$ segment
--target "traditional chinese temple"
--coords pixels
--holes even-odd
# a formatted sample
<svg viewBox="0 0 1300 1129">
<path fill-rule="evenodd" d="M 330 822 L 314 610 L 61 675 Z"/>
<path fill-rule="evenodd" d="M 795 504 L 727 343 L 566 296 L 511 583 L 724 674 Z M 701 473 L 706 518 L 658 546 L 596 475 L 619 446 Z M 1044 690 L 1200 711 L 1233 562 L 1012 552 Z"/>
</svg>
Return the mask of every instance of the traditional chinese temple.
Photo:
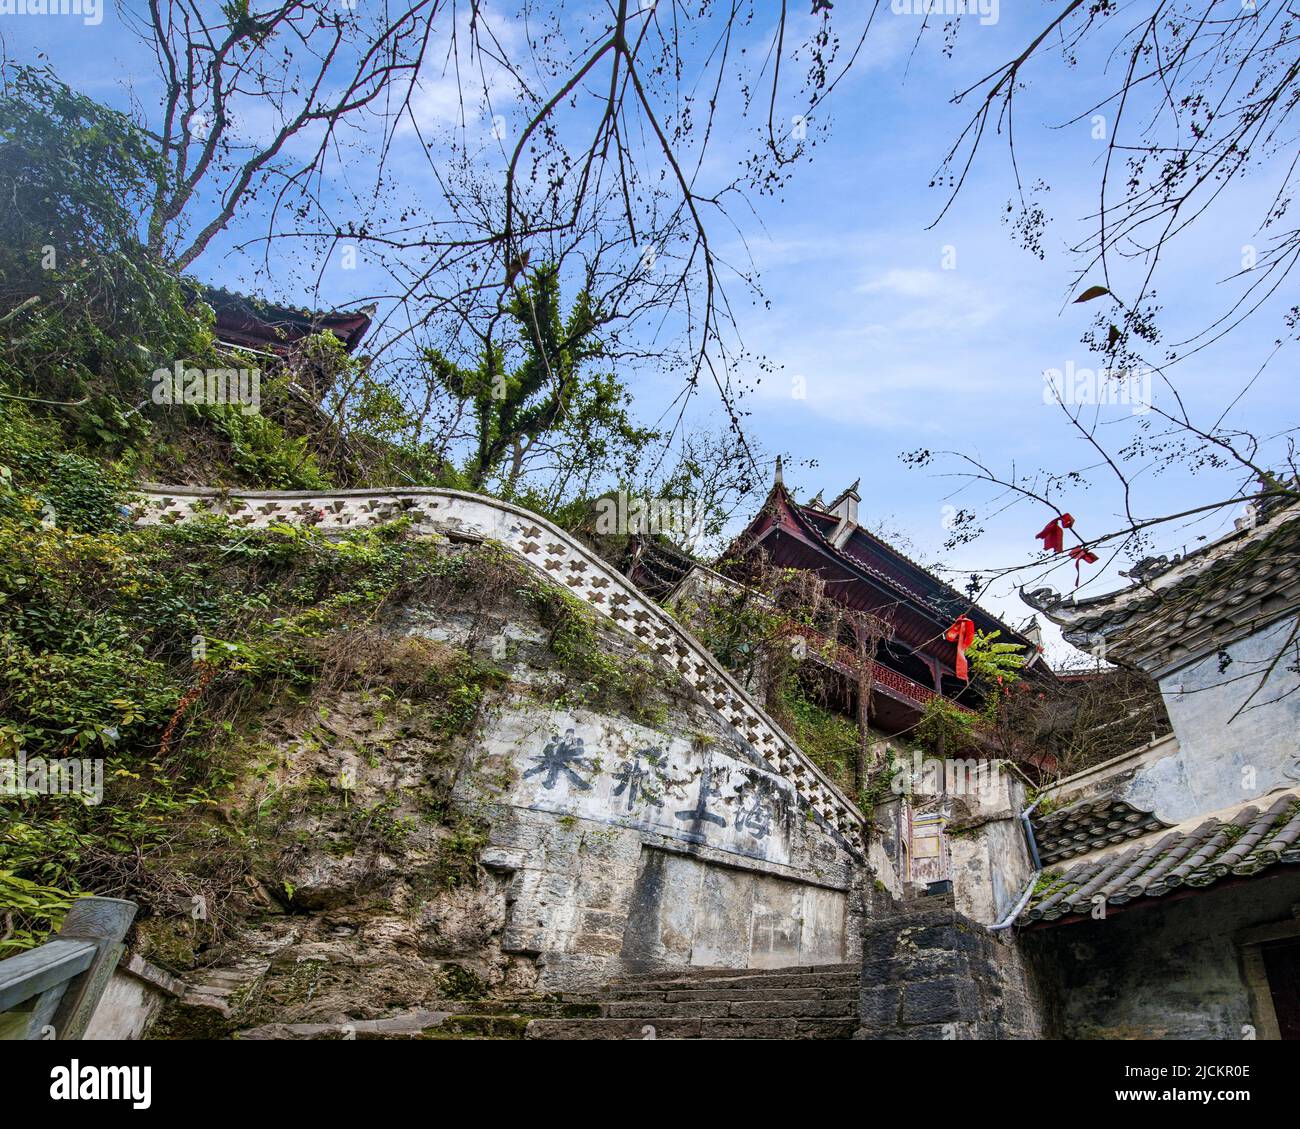
<svg viewBox="0 0 1300 1129">
<path fill-rule="evenodd" d="M 871 613 L 886 625 L 886 636 L 879 641 L 873 666 L 871 725 L 888 736 L 913 727 L 931 699 L 940 694 L 961 706 L 978 707 L 976 692 L 958 673 L 957 645 L 946 638 L 949 628 L 961 617 L 968 617 L 977 632 L 1000 632 L 999 641 L 1023 645 L 1037 674 L 1052 677 L 1045 664 L 1036 662 L 1040 653 L 1037 637 L 1014 629 L 859 524 L 858 509 L 861 499 L 856 482 L 826 504 L 819 495 L 801 504 L 786 486 L 778 459 L 775 481 L 762 507 L 724 555 L 718 569 L 735 574 L 737 565 L 760 556 L 773 567 L 813 570 L 826 582 L 827 596 L 851 609 Z M 689 559 L 644 541 L 634 546 L 628 574 L 641 588 L 661 597 L 682 582 L 690 569 Z M 850 640 L 842 638 L 826 647 L 827 640 L 810 640 L 808 656 L 848 677 L 856 672 L 857 657 Z"/>
<path fill-rule="evenodd" d="M 275 305 L 249 296 L 214 287 L 205 287 L 199 289 L 199 296 L 216 312 L 215 334 L 219 342 L 230 346 L 270 353 L 280 357 L 287 356 L 295 344 L 314 334 L 328 331 L 339 339 L 349 353 L 354 352 L 369 329 L 376 308 L 372 305 L 349 311 L 319 311 Z"/>
</svg>

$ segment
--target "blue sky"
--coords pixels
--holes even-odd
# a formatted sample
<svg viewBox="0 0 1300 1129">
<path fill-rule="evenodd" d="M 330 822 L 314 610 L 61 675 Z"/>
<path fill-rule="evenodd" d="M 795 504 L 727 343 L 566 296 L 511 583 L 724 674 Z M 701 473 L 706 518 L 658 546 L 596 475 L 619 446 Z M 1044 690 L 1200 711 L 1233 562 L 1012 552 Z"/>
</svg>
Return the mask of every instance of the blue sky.
<svg viewBox="0 0 1300 1129">
<path fill-rule="evenodd" d="M 1047 180 L 1050 215 L 1043 262 L 1019 247 L 1002 219 L 1015 187 L 1002 138 L 991 137 L 954 209 L 929 231 L 945 197 L 927 184 L 969 111 L 949 104 L 949 97 L 1019 49 L 1054 4 L 1003 4 L 996 24 L 962 23 L 952 59 L 942 55 L 940 35 L 931 35 L 909 59 L 918 19 L 883 10 L 862 59 L 832 100 L 833 128 L 779 200 L 757 199 L 753 215 L 738 216 L 745 243 L 759 269 L 769 305 L 753 304 L 734 287 L 743 342 L 779 366 L 746 402 L 749 428 L 766 450 L 818 461 L 816 469 L 794 468 L 786 478 L 805 497 L 823 488 L 828 498 L 860 476 L 864 521 L 907 536 L 906 549 L 927 562 L 964 570 L 996 568 L 1034 559 L 1034 534 L 1051 514 L 1027 504 L 994 515 L 985 496 L 935 472 L 905 468 L 898 453 L 920 447 L 969 451 L 999 470 L 1043 468 L 1060 471 L 1095 462 L 1043 395 L 1043 369 L 1096 366 L 1080 341 L 1094 307 L 1067 304 L 1074 264 L 1067 247 L 1085 234 L 1104 148 L 1087 122 L 1056 128 L 1109 91 L 1105 57 L 1082 54 L 1074 69 L 1050 55 L 1034 70 L 1015 123 L 1022 178 Z M 1176 340 L 1214 320 L 1227 303 L 1221 281 L 1239 269 L 1243 245 L 1260 242 L 1258 219 L 1286 169 L 1261 169 L 1184 235 L 1168 257 L 1158 285 L 1167 339 Z M 61 77 L 82 91 L 119 106 L 133 101 L 150 112 L 157 96 L 149 54 L 112 9 L 96 27 L 71 18 L 0 17 L 6 59 L 28 62 L 44 51 Z M 1178 368 L 1178 385 L 1194 416 L 1211 423 L 1269 355 L 1289 297 L 1265 308 L 1248 327 Z M 1273 435 L 1296 422 L 1289 351 L 1283 349 L 1230 418 L 1243 427 Z M 1155 464 L 1139 475 L 1138 510 L 1152 516 L 1215 497 L 1213 477 Z M 1085 535 L 1115 528 L 1120 496 L 1103 474 L 1062 496 Z M 195 263 L 194 274 L 247 290 L 249 264 L 219 246 Z M 988 532 L 972 545 L 945 552 L 945 505 L 977 510 Z M 1231 527 L 1231 513 L 1160 535 L 1159 551 L 1178 552 Z M 651 420 L 678 389 L 672 376 L 643 379 L 635 388 L 638 411 Z M 368 282 L 363 272 L 326 275 L 325 296 L 346 306 Z M 723 137 L 703 174 L 729 180 L 740 149 Z M 983 602 L 1016 622 L 1030 613 L 1002 582 Z M 447 112 L 445 87 L 431 74 L 424 108 L 433 119 Z M 1117 585 L 1121 559 L 1081 590 L 1091 595 Z M 691 415 L 696 427 L 719 421 L 717 408 L 702 394 Z M 740 240 L 724 230 L 717 235 L 727 258 L 744 255 Z M 286 266 L 277 298 L 293 298 L 296 273 Z M 1046 579 L 1057 588 L 1072 588 L 1073 570 L 1065 567 Z M 757 50 L 768 33 L 759 18 L 747 34 Z"/>
</svg>

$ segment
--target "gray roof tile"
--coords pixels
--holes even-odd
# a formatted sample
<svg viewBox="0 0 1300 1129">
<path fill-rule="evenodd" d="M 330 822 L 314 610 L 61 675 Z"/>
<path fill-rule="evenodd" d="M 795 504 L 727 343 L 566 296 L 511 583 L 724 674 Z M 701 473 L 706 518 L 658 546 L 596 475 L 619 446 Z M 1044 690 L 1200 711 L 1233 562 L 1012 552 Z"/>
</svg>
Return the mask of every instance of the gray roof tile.
<svg viewBox="0 0 1300 1129">
<path fill-rule="evenodd" d="M 1125 850 L 1083 860 L 1064 870 L 1045 871 L 1020 918 L 1021 924 L 1048 923 L 1068 915 L 1089 913 L 1099 897 L 1116 906 L 1141 898 L 1157 898 L 1183 885 L 1193 888 L 1207 887 L 1229 876 L 1252 876 L 1276 865 L 1300 863 L 1300 790 L 1278 794 L 1263 810 L 1255 804 L 1245 806 L 1226 820 L 1211 818 L 1192 829 L 1171 831 L 1148 843 L 1131 844 Z M 1112 801 L 1104 800 L 1072 805 L 1048 818 L 1064 817 L 1058 830 L 1063 831 L 1065 823 L 1097 815 L 1094 806 Z"/>
</svg>

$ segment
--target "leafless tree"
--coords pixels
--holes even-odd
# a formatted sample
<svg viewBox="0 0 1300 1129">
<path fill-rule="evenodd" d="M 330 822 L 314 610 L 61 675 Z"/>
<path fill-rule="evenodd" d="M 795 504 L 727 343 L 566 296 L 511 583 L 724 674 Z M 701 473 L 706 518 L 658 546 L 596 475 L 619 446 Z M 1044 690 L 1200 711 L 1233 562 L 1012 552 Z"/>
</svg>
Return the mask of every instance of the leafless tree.
<svg viewBox="0 0 1300 1129">
<path fill-rule="evenodd" d="M 285 244 L 296 243 L 306 277 L 322 274 L 332 252 L 349 246 L 393 283 L 372 296 L 385 309 L 376 336 L 426 439 L 449 422 L 447 411 L 408 364 L 431 339 L 446 353 L 504 347 L 501 317 L 514 284 L 531 264 L 557 263 L 574 289 L 586 288 L 603 316 L 612 355 L 670 365 L 682 380 L 669 439 L 701 382 L 713 385 L 744 451 L 736 362 L 740 356 L 728 287 L 758 292 L 751 264 L 724 261 L 717 247 L 756 195 L 777 193 L 826 128 L 824 103 L 864 45 L 879 3 L 848 12 L 756 0 L 618 0 L 596 5 L 569 0 L 401 0 L 380 4 L 325 0 L 225 0 L 150 0 L 148 15 L 136 22 L 156 54 L 165 94 L 155 135 L 166 163 L 147 222 L 149 245 L 184 269 L 236 220 L 253 213 L 262 234 L 239 239 L 245 253 L 263 245 L 263 272 L 284 271 Z"/>
<path fill-rule="evenodd" d="M 1282 308 L 1269 364 L 1300 325 L 1300 307 L 1286 302 L 1287 288 L 1300 251 L 1300 230 L 1287 221 L 1296 174 L 1295 127 L 1300 84 L 1295 8 L 1278 0 L 1147 0 L 1122 5 L 1114 0 L 1061 0 L 1006 61 L 954 94 L 953 102 L 974 107 L 934 178 L 946 194 L 940 217 L 958 200 L 977 161 L 994 136 L 1004 141 L 1015 188 L 1008 221 L 1027 250 L 1043 258 L 1052 173 L 1030 168 L 1016 146 L 1015 111 L 1034 113 L 1035 97 L 1083 62 L 1101 61 L 1114 83 L 1102 99 L 1079 104 L 1059 126 L 1091 126 L 1105 145 L 1095 174 L 1097 202 L 1082 239 L 1070 247 L 1076 269 L 1065 290 L 1075 302 L 1097 303 L 1100 310 L 1082 340 L 1097 361 L 1096 379 L 1083 397 L 1050 382 L 1048 396 L 1085 454 L 1074 466 L 1030 469 L 997 466 L 969 452 L 910 451 L 904 461 L 927 466 L 940 454 L 959 491 L 982 490 L 982 516 L 963 508 L 948 547 L 978 538 L 984 520 L 1017 505 L 1047 518 L 1063 513 L 1067 496 L 1109 479 L 1121 498 L 1119 520 L 1069 531 L 1070 547 L 1108 564 L 1122 556 L 1136 563 L 1159 545 L 1206 539 L 1199 526 L 1252 500 L 1289 505 L 1297 500 L 1295 422 L 1284 420 L 1264 434 L 1233 425 L 1230 418 L 1264 371 L 1228 374 L 1220 413 L 1211 420 L 1196 417 L 1178 383 L 1179 366 L 1267 309 Z M 1220 281 L 1228 295 L 1219 317 L 1177 340 L 1166 340 L 1157 290 L 1171 247 L 1215 223 L 1215 210 L 1232 206 L 1231 190 L 1254 174 L 1275 177 L 1257 223 L 1259 246 L 1242 247 L 1241 267 Z M 984 589 L 1003 576 L 1031 584 L 1052 570 L 1073 587 L 1078 559 L 1028 555 L 1012 564 L 991 564 L 977 575 Z M 1144 482 L 1174 467 L 1200 478 L 1176 512 L 1145 500 Z"/>
</svg>

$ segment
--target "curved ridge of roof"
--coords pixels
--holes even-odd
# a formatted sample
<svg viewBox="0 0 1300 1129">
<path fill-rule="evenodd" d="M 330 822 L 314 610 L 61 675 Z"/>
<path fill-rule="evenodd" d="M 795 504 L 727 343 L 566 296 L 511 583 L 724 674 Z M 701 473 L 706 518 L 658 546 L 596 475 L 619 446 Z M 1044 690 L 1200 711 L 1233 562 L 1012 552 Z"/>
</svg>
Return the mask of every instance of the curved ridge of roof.
<svg viewBox="0 0 1300 1129">
<path fill-rule="evenodd" d="M 1203 819 L 1199 824 L 1154 832 L 1125 850 L 1115 850 L 1080 861 L 1064 870 L 1044 873 L 1019 919 L 1021 924 L 1048 924 L 1062 918 L 1086 915 L 1093 918 L 1097 905 L 1121 906 L 1133 901 L 1159 898 L 1181 887 L 1196 889 L 1208 887 L 1224 879 L 1252 877 L 1279 864 L 1300 864 L 1300 790 L 1291 789 L 1259 798 L 1237 810 Z"/>
<path fill-rule="evenodd" d="M 295 318 L 310 322 L 326 318 L 350 318 L 362 316 L 372 317 L 378 308 L 376 303 L 350 308 L 313 309 L 305 306 L 282 305 L 257 296 L 219 286 L 194 282 L 192 285 L 205 300 L 213 299 L 244 307 L 246 311 L 261 317 L 278 317 Z"/>
<path fill-rule="evenodd" d="M 875 545 L 926 576 L 955 602 L 980 613 L 1006 634 L 1027 643 L 1022 635 L 1004 621 L 938 577 L 923 565 L 915 561 L 861 525 L 856 525 L 856 531 L 861 533 Z M 828 551 L 843 558 L 856 567 L 864 569 L 883 581 L 924 604 L 944 617 L 951 613 L 936 606 L 926 595 L 906 586 L 898 578 L 890 576 L 858 557 L 835 547 L 807 516 L 809 508 L 797 502 L 786 492 L 786 496 L 791 508 L 803 523 L 805 528 L 815 536 Z M 814 510 L 812 512 L 834 519 L 835 514 Z"/>
</svg>

